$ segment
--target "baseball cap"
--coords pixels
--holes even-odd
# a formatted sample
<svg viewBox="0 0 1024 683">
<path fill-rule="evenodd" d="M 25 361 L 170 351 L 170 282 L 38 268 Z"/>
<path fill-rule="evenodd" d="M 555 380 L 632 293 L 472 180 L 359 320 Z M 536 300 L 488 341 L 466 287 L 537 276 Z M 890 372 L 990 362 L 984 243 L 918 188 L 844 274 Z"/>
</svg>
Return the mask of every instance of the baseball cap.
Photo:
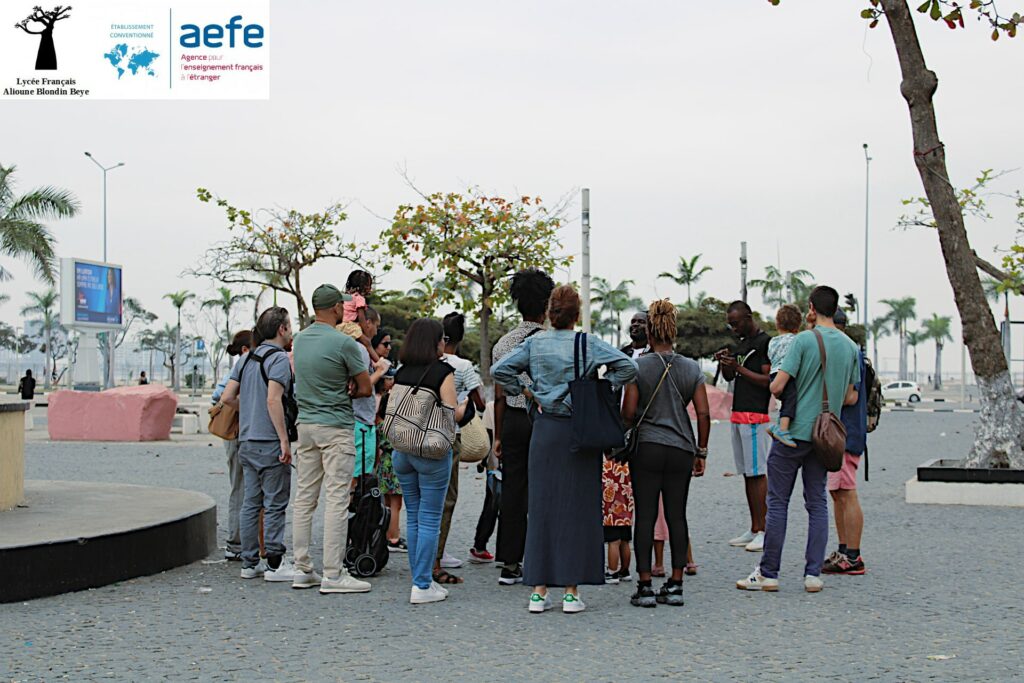
<svg viewBox="0 0 1024 683">
<path fill-rule="evenodd" d="M 312 306 L 314 310 L 323 310 L 328 309 L 340 302 L 351 301 L 352 297 L 350 295 L 343 293 L 336 287 L 330 284 L 322 284 L 315 289 L 312 296 Z"/>
</svg>

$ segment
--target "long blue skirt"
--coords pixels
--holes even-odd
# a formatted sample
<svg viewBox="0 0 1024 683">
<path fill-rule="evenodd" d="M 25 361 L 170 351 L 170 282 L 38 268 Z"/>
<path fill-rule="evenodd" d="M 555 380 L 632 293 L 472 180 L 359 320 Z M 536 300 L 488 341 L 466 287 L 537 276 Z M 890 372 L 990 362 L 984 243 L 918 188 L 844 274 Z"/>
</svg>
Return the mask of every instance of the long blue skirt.
<svg viewBox="0 0 1024 683">
<path fill-rule="evenodd" d="M 600 452 L 579 452 L 573 444 L 570 418 L 539 414 L 535 418 L 529 454 L 528 526 L 524 562 L 524 584 L 531 586 L 599 585 L 604 583 L 602 488 L 602 460 Z"/>
</svg>

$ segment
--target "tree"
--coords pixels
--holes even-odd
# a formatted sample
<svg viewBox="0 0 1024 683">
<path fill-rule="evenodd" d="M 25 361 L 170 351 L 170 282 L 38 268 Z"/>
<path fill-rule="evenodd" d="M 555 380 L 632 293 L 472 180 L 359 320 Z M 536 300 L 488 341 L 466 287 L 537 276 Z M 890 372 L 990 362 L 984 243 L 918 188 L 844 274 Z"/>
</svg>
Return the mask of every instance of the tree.
<svg viewBox="0 0 1024 683">
<path fill-rule="evenodd" d="M 925 331 L 921 330 L 919 331 L 911 331 L 907 333 L 906 340 L 907 346 L 913 349 L 913 380 L 916 384 L 918 380 L 917 347 L 918 345 L 929 338 Z"/>
<path fill-rule="evenodd" d="M 691 286 L 699 281 L 706 273 L 711 271 L 713 267 L 707 266 L 702 266 L 698 267 L 702 254 L 698 254 L 688 260 L 684 257 L 680 257 L 676 273 L 664 272 L 658 275 L 659 279 L 669 279 L 681 286 L 685 286 L 687 293 L 687 305 L 692 307 Z"/>
<path fill-rule="evenodd" d="M 162 366 L 171 371 L 172 383 L 178 380 L 176 369 L 179 365 L 178 359 L 187 350 L 186 345 L 191 342 L 187 340 L 184 344 L 178 341 L 180 336 L 180 327 L 173 327 L 166 323 L 162 329 L 146 329 L 141 331 L 138 336 L 138 350 L 155 352 L 162 354 Z"/>
<path fill-rule="evenodd" d="M 205 188 L 197 188 L 197 197 L 203 203 L 213 202 L 224 209 L 232 236 L 227 242 L 217 244 L 208 250 L 198 266 L 187 271 L 191 276 L 212 278 L 226 284 L 250 284 L 288 294 L 295 299 L 299 324 L 302 329 L 312 321 L 302 288 L 302 275 L 304 270 L 325 260 L 340 259 L 360 267 L 372 268 L 367 247 L 347 240 L 335 229 L 348 218 L 343 205 L 332 204 L 319 213 L 305 214 L 295 210 L 262 209 L 254 212 L 234 207 Z"/>
<path fill-rule="evenodd" d="M 890 333 L 889 327 L 890 323 L 889 318 L 885 316 L 874 318 L 867 327 L 868 335 L 872 341 L 873 365 L 877 372 L 879 368 L 878 361 L 878 350 L 877 346 L 879 338 L 886 336 Z"/>
<path fill-rule="evenodd" d="M 104 369 L 104 377 L 114 377 L 107 370 L 111 361 L 111 351 L 108 335 L 113 334 L 113 346 L 114 350 L 121 347 L 128 335 L 135 322 L 139 321 L 143 324 L 150 324 L 157 319 L 156 315 L 145 309 L 136 298 L 126 297 L 123 302 L 123 315 L 124 323 L 121 329 L 110 332 L 104 332 L 97 335 Z"/>
<path fill-rule="evenodd" d="M 57 22 L 69 18 L 72 7 L 58 5 L 51 11 L 45 11 L 39 6 L 35 6 L 31 15 L 14 25 L 30 35 L 39 35 L 40 39 L 35 66 L 35 70 L 54 70 L 58 69 L 56 52 L 53 37 L 53 31 Z M 43 29 L 36 31 L 28 30 L 29 23 L 42 25 Z"/>
<path fill-rule="evenodd" d="M 884 299 L 879 302 L 890 308 L 887 317 L 892 327 L 892 331 L 897 334 L 899 341 L 899 379 L 904 380 L 908 378 L 907 355 L 907 322 L 916 316 L 916 299 L 912 297 L 904 297 L 897 299 Z"/>
<path fill-rule="evenodd" d="M 490 381 L 491 349 L 490 323 L 493 312 L 508 300 L 508 278 L 517 270 L 531 266 L 550 271 L 571 262 L 571 257 L 555 257 L 561 247 L 559 233 L 565 201 L 548 210 L 539 197 L 522 196 L 511 200 L 496 196 L 487 196 L 472 187 L 463 194 L 437 192 L 427 195 L 410 183 L 423 202 L 416 205 L 404 204 L 397 208 L 391 226 L 383 231 L 381 238 L 390 257 L 400 260 L 413 272 L 424 271 L 429 267 L 444 284 L 437 293 L 437 304 L 453 301 L 466 285 L 478 288 L 475 309 L 480 331 L 480 371 L 486 382 Z"/>
<path fill-rule="evenodd" d="M 884 16 L 896 51 L 902 75 L 900 91 L 908 105 L 913 139 L 913 157 L 934 218 L 947 273 L 963 328 L 964 341 L 969 351 L 982 402 L 982 413 L 975 440 L 965 464 L 969 467 L 1003 467 L 1024 468 L 1024 414 L 1015 396 L 999 334 L 977 272 L 977 262 L 966 231 L 963 212 L 947 171 L 945 148 L 938 134 L 934 101 L 939 79 L 927 66 L 907 0 L 867 0 L 871 4 L 860 13 L 874 28 Z M 993 0 L 970 0 L 969 6 L 963 6 L 954 0 L 928 0 L 916 9 L 934 21 L 942 20 L 951 29 L 964 27 L 964 12 L 974 11 L 991 29 L 994 41 L 1002 35 L 1014 37 L 1023 18 L 1016 12 L 1010 19 L 1000 15 Z M 776 6 L 782 0 L 768 0 Z"/>
<path fill-rule="evenodd" d="M 24 334 L 18 334 L 16 330 L 6 323 L 0 322 L 0 348 L 5 349 L 13 353 L 22 354 L 30 353 L 35 350 L 38 346 L 31 338 Z"/>
<path fill-rule="evenodd" d="M 169 299 L 176 310 L 177 320 L 175 329 L 174 343 L 177 349 L 181 350 L 181 309 L 188 301 L 195 298 L 195 294 L 185 290 L 181 290 L 177 292 L 165 294 L 163 298 Z M 173 361 L 178 358 L 179 354 L 175 353 L 171 355 L 172 363 L 170 367 L 173 390 L 176 392 L 180 391 L 179 365 Z"/>
<path fill-rule="evenodd" d="M 60 326 L 58 313 L 55 309 L 59 299 L 59 294 L 52 287 L 43 292 L 27 292 L 26 295 L 31 303 L 21 309 L 21 315 L 25 316 L 37 314 L 41 316 L 41 333 L 43 337 L 43 348 L 46 355 L 44 359 L 44 388 L 49 389 L 51 385 L 52 366 L 50 364 L 52 343 L 54 331 Z"/>
<path fill-rule="evenodd" d="M 225 343 L 229 343 L 233 336 L 232 329 L 232 311 L 236 306 L 245 301 L 255 299 L 253 295 L 245 293 L 241 294 L 235 294 L 228 287 L 222 286 L 217 288 L 218 296 L 204 300 L 201 304 L 201 309 L 216 309 L 223 313 L 225 318 L 224 323 L 224 337 Z"/>
<path fill-rule="evenodd" d="M 679 354 L 695 359 L 708 358 L 720 349 L 734 346 L 736 341 L 726 326 L 726 315 L 727 303 L 714 298 L 706 298 L 698 305 L 690 307 L 677 307 L 677 336 L 675 348 Z"/>
<path fill-rule="evenodd" d="M 636 283 L 632 280 L 622 280 L 613 288 L 605 278 L 595 277 L 592 282 L 593 287 L 591 301 L 599 305 L 601 312 L 606 314 L 607 325 L 602 325 L 602 329 L 606 329 L 614 332 L 616 347 L 621 347 L 622 313 L 634 309 L 639 309 L 643 307 L 643 301 L 631 295 L 629 286 Z"/>
<path fill-rule="evenodd" d="M 807 281 L 813 280 L 814 276 L 811 272 L 803 269 L 783 272 L 776 267 L 768 265 L 765 269 L 765 278 L 750 280 L 748 285 L 761 289 L 764 303 L 771 306 L 780 307 L 787 303 L 793 303 L 799 306 L 802 310 L 806 308 L 806 295 L 812 287 Z"/>
<path fill-rule="evenodd" d="M 4 167 L 0 164 L 0 253 L 12 257 L 26 259 L 32 266 L 37 277 L 47 284 L 53 284 L 56 279 L 56 259 L 54 251 L 54 237 L 42 221 L 50 219 L 69 218 L 77 214 L 80 206 L 74 195 L 67 191 L 51 186 L 36 188 L 18 197 L 15 193 L 14 175 L 16 166 Z M 11 279 L 11 273 L 0 266 L 0 282 Z"/>
<path fill-rule="evenodd" d="M 950 330 L 951 316 L 941 316 L 933 313 L 932 317 L 922 321 L 924 335 L 923 338 L 929 338 L 934 340 L 936 345 L 936 351 L 935 372 L 933 386 L 934 390 L 941 390 L 942 386 L 942 367 L 941 360 L 942 350 L 946 341 L 952 341 Z"/>
</svg>

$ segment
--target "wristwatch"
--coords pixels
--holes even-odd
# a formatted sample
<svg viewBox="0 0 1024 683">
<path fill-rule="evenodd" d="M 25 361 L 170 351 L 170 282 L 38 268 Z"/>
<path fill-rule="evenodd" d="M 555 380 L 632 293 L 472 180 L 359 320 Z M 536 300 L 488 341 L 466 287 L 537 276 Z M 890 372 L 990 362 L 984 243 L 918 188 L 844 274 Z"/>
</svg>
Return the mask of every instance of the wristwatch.
<svg viewBox="0 0 1024 683">
<path fill-rule="evenodd" d="M 708 448 L 702 448 L 698 447 L 696 450 L 696 458 L 706 459 L 708 452 Z"/>
</svg>

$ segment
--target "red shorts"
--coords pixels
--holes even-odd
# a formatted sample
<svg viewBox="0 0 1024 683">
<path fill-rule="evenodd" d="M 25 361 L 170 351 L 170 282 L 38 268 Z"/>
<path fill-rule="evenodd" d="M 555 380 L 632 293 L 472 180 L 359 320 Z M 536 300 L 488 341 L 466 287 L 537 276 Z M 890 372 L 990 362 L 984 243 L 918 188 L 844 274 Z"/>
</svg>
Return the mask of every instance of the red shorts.
<svg viewBox="0 0 1024 683">
<path fill-rule="evenodd" d="M 827 488 L 829 491 L 844 490 L 856 490 L 857 486 L 857 471 L 859 466 L 860 456 L 853 455 L 848 452 L 844 454 L 844 459 L 842 467 L 838 472 L 828 472 Z"/>
</svg>

